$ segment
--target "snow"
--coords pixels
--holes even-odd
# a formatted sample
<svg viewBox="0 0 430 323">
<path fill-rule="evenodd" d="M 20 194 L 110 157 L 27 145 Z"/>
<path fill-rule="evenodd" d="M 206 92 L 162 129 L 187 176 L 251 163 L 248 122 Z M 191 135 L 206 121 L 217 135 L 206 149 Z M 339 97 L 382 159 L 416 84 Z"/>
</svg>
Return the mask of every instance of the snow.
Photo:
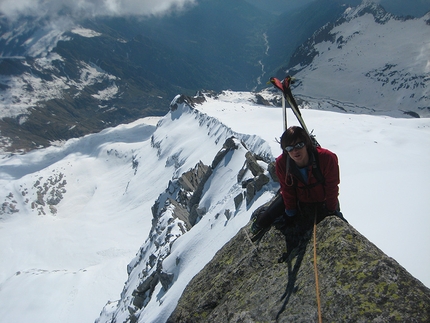
<svg viewBox="0 0 430 323">
<path fill-rule="evenodd" d="M 79 27 L 80 28 L 75 28 L 70 31 L 73 33 L 79 35 L 83 37 L 89 38 L 101 36 L 102 34 L 90 29 Z"/>
<path fill-rule="evenodd" d="M 283 132 L 281 108 L 255 105 L 252 93 L 226 91 L 217 98 L 210 98 L 195 111 L 182 108 L 161 118 L 144 119 L 67 142 L 23 155 L 5 156 L 0 160 L 0 239 L 0 303 L 0 322 L 94 322 L 107 302 L 106 312 L 114 312 L 127 277 L 126 268 L 148 236 L 152 218 L 151 207 L 170 181 L 193 167 L 200 160 L 209 165 L 227 137 L 233 135 L 247 143 L 248 149 L 275 157 L 281 152 L 276 140 Z M 341 113 L 304 109 L 302 113 L 310 130 L 314 129 L 320 144 L 338 154 L 341 171 L 340 199 L 343 214 L 353 226 L 426 285 L 430 287 L 430 238 L 426 231 L 430 223 L 428 216 L 430 202 L 427 195 L 430 190 L 430 173 L 426 168 L 430 163 L 430 119 L 411 119 Z M 174 308 L 187 283 L 212 259 L 213 255 L 247 223 L 253 210 L 271 198 L 277 187 L 273 186 L 260 193 L 250 207 L 243 205 L 227 219 L 225 210 L 234 210 L 233 199 L 241 189 L 236 180 L 237 170 L 243 166 L 244 147 L 242 147 L 216 168 L 211 181 L 206 184 L 200 205 L 206 207 L 207 213 L 192 229 L 174 242 L 170 256 L 165 259 L 162 269 L 175 275 L 174 283 L 166 293 L 158 283 L 151 300 L 141 314 L 139 322 L 164 322 Z M 51 209 L 46 202 L 56 194 L 62 194 L 62 200 Z M 46 205 L 35 203 L 44 187 L 49 189 L 42 199 Z M 289 125 L 298 124 L 288 110 Z M 136 283 L 138 277 L 130 277 L 129 287 Z"/>
<path fill-rule="evenodd" d="M 334 41 L 323 41 L 313 45 L 318 54 L 309 66 L 304 67 L 299 65 L 293 68 L 300 71 L 294 75 L 300 82 L 295 91 L 296 95 L 302 95 L 307 97 L 345 102 L 353 102 L 358 107 L 369 110 L 362 112 L 376 114 L 388 114 L 392 116 L 401 116 L 401 112 L 413 110 L 423 116 L 428 117 L 429 94 L 428 85 L 429 75 L 430 29 L 427 23 L 428 16 L 421 18 L 402 21 L 391 19 L 382 24 L 376 22 L 374 16 L 370 14 L 366 14 L 359 17 L 352 15 L 355 19 L 350 19 L 332 29 L 329 33 L 334 36 Z"/>
<path fill-rule="evenodd" d="M 98 91 L 98 92 L 99 93 L 91 95 L 95 98 L 101 101 L 107 101 L 113 99 L 118 94 L 119 90 L 118 86 L 115 83 L 103 90 Z"/>
<path fill-rule="evenodd" d="M 80 68 L 80 78 L 75 80 L 69 79 L 66 77 L 57 77 L 52 73 L 52 80 L 45 80 L 29 72 L 24 73 L 20 75 L 0 75 L 0 83 L 7 84 L 9 88 L 7 90 L 0 90 L 0 119 L 5 118 L 13 118 L 23 114 L 29 114 L 28 110 L 33 107 L 38 105 L 38 102 L 52 100 L 50 99 L 60 98 L 64 95 L 64 91 L 73 87 L 80 91 L 91 85 L 107 83 L 110 84 L 106 88 L 93 95 L 97 99 L 102 101 L 112 99 L 118 94 L 118 87 L 115 83 L 116 77 L 108 73 L 93 63 L 87 63 L 82 61 Z M 64 59 L 58 54 L 50 54 L 45 57 L 37 59 L 34 66 L 39 72 L 50 74 L 55 67 L 52 65 L 53 61 Z M 33 91 L 29 96 L 28 91 L 29 83 Z M 79 91 L 76 95 L 80 95 Z"/>
</svg>

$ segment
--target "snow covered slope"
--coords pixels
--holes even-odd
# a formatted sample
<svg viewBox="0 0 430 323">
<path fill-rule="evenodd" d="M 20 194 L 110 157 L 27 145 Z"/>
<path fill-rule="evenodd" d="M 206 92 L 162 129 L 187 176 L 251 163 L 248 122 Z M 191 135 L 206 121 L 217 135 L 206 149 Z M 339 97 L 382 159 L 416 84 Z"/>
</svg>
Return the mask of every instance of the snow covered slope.
<svg viewBox="0 0 430 323">
<path fill-rule="evenodd" d="M 157 179 L 150 186 L 140 182 L 135 174 L 137 167 L 135 151 L 148 155 L 146 163 L 156 163 L 150 156 L 151 148 L 148 141 L 155 128 L 140 121 L 132 124 L 106 130 L 98 134 L 67 142 L 62 146 L 34 152 L 26 155 L 5 157 L 1 160 L 0 173 L 1 182 L 0 237 L 2 247 L 0 253 L 1 263 L 0 276 L 1 322 L 91 322 L 105 303 L 105 297 L 116 298 L 126 276 L 125 265 L 135 253 L 148 231 L 148 224 L 151 220 L 150 207 L 159 190 L 163 189 L 171 174 L 157 174 Z M 151 170 L 142 164 L 138 174 L 150 177 Z"/>
<path fill-rule="evenodd" d="M 403 20 L 393 16 L 374 4 L 364 4 L 356 8 L 346 10 L 344 17 L 335 24 L 329 24 L 314 34 L 312 38 L 298 49 L 291 61 L 296 65 L 287 72 L 294 74 L 299 81 L 296 90 L 297 94 L 327 102 L 329 104 L 320 104 L 319 108 L 329 109 L 335 111 L 345 109 L 350 112 L 397 116 L 407 114 L 430 117 L 430 13 L 421 18 Z M 339 101 L 344 103 L 346 107 L 338 104 Z"/>
<path fill-rule="evenodd" d="M 93 322 L 107 303 L 99 322 L 108 322 L 115 311 L 118 318 L 129 316 L 127 298 L 139 280 L 138 276 L 127 277 L 127 264 L 143 269 L 146 263 L 138 263 L 139 248 L 156 248 L 149 238 L 153 218 L 151 208 L 156 200 L 183 173 L 193 168 L 200 161 L 209 166 L 226 139 L 233 136 L 244 142 L 249 150 L 272 160 L 281 152 L 275 139 L 282 134 L 281 110 L 275 107 L 257 105 L 255 95 L 250 93 L 225 92 L 216 97 L 206 97 L 206 102 L 192 109 L 183 104 L 162 118 L 156 127 L 141 120 L 67 142 L 60 146 L 31 152 L 25 155 L 5 156 L 0 160 L 0 197 L 2 205 L 0 216 L 0 258 L 8 260 L 0 262 L 0 322 Z M 430 173 L 425 171 L 430 162 L 430 156 L 424 148 L 430 146 L 430 119 L 405 119 L 310 110 L 302 110 L 310 129 L 314 129 L 321 144 L 338 154 L 341 170 L 341 203 L 344 214 L 352 225 L 425 284 L 430 287 L 429 265 L 430 241 L 427 234 L 429 201 L 426 195 L 430 188 Z M 173 238 L 170 253 L 163 261 L 163 271 L 175 274 L 171 287 L 165 292 L 160 283 L 155 286 L 153 296 L 140 313 L 140 322 L 163 322 L 171 312 L 187 283 L 237 231 L 247 223 L 253 210 L 271 197 L 278 186 L 270 184 L 248 205 L 243 202 L 236 212 L 233 199 L 243 189 L 237 181 L 237 172 L 243 165 L 245 150 L 244 146 L 227 157 L 214 171 L 203 192 L 201 203 L 207 213 L 186 233 L 171 231 Z M 291 125 L 295 121 L 289 113 Z"/>
</svg>

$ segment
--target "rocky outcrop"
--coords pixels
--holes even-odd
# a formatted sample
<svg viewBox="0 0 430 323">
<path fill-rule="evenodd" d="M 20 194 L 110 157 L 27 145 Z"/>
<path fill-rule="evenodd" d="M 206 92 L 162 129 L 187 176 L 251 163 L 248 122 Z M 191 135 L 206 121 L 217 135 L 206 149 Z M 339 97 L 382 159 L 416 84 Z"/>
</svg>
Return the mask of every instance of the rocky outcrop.
<svg viewBox="0 0 430 323">
<path fill-rule="evenodd" d="M 197 104 L 201 104 L 206 101 L 206 100 L 202 92 L 199 91 L 196 96 L 193 97 L 182 94 L 181 95 L 177 95 L 172 101 L 170 105 L 170 109 L 171 111 L 175 111 L 178 107 L 179 105 L 184 103 L 191 107 L 193 107 Z"/>
<path fill-rule="evenodd" d="M 250 227 L 245 227 L 228 243 L 220 250 L 209 264 L 188 284 L 168 322 L 318 322 L 318 313 L 315 280 L 312 231 L 308 232 L 305 237 L 286 259 L 281 257 L 282 262 L 277 261 L 285 251 L 284 235 L 275 229 L 268 231 L 257 246 L 251 242 L 248 231 Z M 430 290 L 412 276 L 393 259 L 387 256 L 350 225 L 336 217 L 328 217 L 318 224 L 316 234 L 317 248 L 317 262 L 322 318 L 323 322 L 428 322 L 430 318 Z"/>
<path fill-rule="evenodd" d="M 212 173 L 212 168 L 204 164 L 200 161 L 193 170 L 191 170 L 183 174 L 178 180 L 181 187 L 180 195 L 182 195 L 182 205 L 186 206 L 186 208 L 189 212 L 188 218 L 189 228 L 195 224 L 198 217 L 204 213 L 204 210 L 201 210 L 197 207 L 200 200 L 204 185 Z M 189 194 L 190 198 L 187 199 L 186 195 Z"/>
<path fill-rule="evenodd" d="M 245 162 L 242 168 L 238 174 L 238 182 L 242 182 L 242 187 L 246 189 L 245 196 L 246 202 L 248 206 L 255 196 L 256 193 L 261 190 L 263 186 L 270 182 L 270 178 L 266 174 L 264 168 L 259 165 L 258 161 L 260 157 L 248 151 L 245 156 Z M 272 173 L 273 163 L 269 163 L 267 169 L 269 174 L 273 181 L 278 181 L 276 175 L 277 174 Z M 244 181 L 243 180 L 244 176 L 249 170 L 252 174 L 254 176 Z M 243 200 L 243 197 L 237 196 L 235 200 Z"/>
<path fill-rule="evenodd" d="M 48 214 L 53 215 L 57 215 L 57 206 L 63 199 L 67 191 L 66 189 L 67 183 L 64 173 L 56 171 L 53 171 L 52 175 L 46 178 L 41 177 L 37 178 L 32 186 L 28 187 L 25 185 L 20 185 L 19 190 L 22 197 L 23 205 L 29 205 L 31 209 L 36 211 L 38 215 L 44 215 Z M 0 206 L 0 219 L 13 214 L 19 212 L 17 199 L 11 191 L 4 199 L 4 201 Z"/>
</svg>

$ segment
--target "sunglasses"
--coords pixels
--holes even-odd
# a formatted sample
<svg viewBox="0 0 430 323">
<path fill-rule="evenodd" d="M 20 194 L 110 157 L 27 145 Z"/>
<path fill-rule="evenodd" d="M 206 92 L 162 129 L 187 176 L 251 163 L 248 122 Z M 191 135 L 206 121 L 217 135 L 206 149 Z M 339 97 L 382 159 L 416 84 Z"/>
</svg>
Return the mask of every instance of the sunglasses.
<svg viewBox="0 0 430 323">
<path fill-rule="evenodd" d="M 285 151 L 290 152 L 294 150 L 294 149 L 298 149 L 297 150 L 304 148 L 302 147 L 305 147 L 305 143 L 303 142 L 299 142 L 297 143 L 293 146 L 286 146 L 284 149 Z"/>
</svg>

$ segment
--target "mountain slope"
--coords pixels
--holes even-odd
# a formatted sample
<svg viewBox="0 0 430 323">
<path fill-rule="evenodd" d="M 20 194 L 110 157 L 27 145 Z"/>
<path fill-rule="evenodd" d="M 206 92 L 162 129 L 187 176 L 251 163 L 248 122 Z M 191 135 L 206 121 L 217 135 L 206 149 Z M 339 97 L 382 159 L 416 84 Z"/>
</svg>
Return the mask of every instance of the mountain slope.
<svg viewBox="0 0 430 323">
<path fill-rule="evenodd" d="M 261 69 L 257 59 L 265 50 L 264 27 L 271 14 L 261 12 L 244 1 L 204 1 L 186 11 L 163 17 L 96 17 L 92 19 L 76 19 L 60 17 L 53 21 L 46 18 L 22 17 L 13 23 L 2 16 L 0 28 L 0 125 L 3 150 L 15 152 L 49 146 L 50 142 L 77 137 L 146 116 L 159 116 L 165 114 L 165 108 L 177 93 L 193 94 L 204 87 L 213 90 L 232 88 L 240 90 L 250 90 L 256 86 Z"/>
<path fill-rule="evenodd" d="M 312 2 L 304 7 L 284 12 L 276 19 L 267 32 L 269 47 L 267 54 L 263 59 L 267 78 L 274 76 L 281 78 L 286 76 L 285 71 L 291 57 L 299 46 L 305 42 L 318 30 L 325 25 L 333 22 L 339 19 L 345 10 L 345 2 L 334 0 L 318 0 Z M 361 1 L 351 0 L 351 5 L 358 5 Z"/>
<path fill-rule="evenodd" d="M 414 19 L 399 19 L 389 14 L 381 7 L 371 4 L 366 4 L 346 11 L 344 17 L 334 24 L 328 24 L 313 35 L 306 43 L 299 47 L 291 59 L 289 72 L 295 75 L 299 81 L 295 91 L 303 95 L 331 104 L 332 109 L 336 109 L 336 101 L 354 104 L 355 108 L 347 110 L 364 113 L 387 114 L 394 116 L 409 115 L 426 117 L 430 116 L 430 97 L 428 91 L 430 76 L 430 71 L 427 54 L 430 49 L 430 15 Z"/>
</svg>

